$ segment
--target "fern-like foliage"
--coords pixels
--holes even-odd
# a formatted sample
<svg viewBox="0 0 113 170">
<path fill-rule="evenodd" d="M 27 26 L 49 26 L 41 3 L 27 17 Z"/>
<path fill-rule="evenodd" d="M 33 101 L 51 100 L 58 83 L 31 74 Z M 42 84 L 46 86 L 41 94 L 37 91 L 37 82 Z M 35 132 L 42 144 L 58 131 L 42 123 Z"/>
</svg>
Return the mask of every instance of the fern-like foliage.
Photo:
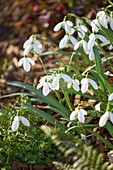
<svg viewBox="0 0 113 170">
<path fill-rule="evenodd" d="M 113 165 L 109 165 L 111 164 L 107 161 L 106 163 L 104 160 L 104 154 L 100 153 L 98 153 L 96 149 L 95 149 L 91 146 L 84 144 L 84 143 L 79 137 L 75 137 L 73 138 L 73 135 L 68 136 L 69 135 L 65 134 L 66 133 L 58 135 L 53 135 L 52 138 L 53 141 L 56 146 L 58 147 L 59 151 L 65 158 L 63 161 L 59 162 L 54 162 L 54 166 L 55 165 L 57 170 L 113 170 Z M 72 137 L 72 140 L 69 139 L 71 139 Z M 67 138 L 68 137 L 68 140 Z"/>
</svg>

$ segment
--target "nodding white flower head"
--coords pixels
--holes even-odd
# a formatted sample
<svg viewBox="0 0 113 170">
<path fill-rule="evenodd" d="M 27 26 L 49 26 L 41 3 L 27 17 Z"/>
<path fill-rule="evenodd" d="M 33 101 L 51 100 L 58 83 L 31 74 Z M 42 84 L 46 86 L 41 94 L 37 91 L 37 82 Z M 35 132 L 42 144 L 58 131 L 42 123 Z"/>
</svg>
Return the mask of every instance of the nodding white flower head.
<svg viewBox="0 0 113 170">
<path fill-rule="evenodd" d="M 99 22 L 103 27 L 107 29 L 108 27 L 109 18 L 104 11 L 99 11 L 97 14 L 97 18 Z"/>
<path fill-rule="evenodd" d="M 70 88 L 72 86 L 75 91 L 79 91 L 80 90 L 79 85 L 80 84 L 78 80 L 76 79 L 73 80 L 73 78 L 71 83 L 68 83 L 67 87 Z"/>
<path fill-rule="evenodd" d="M 76 107 L 75 111 L 73 111 L 70 115 L 70 119 L 71 121 L 76 119 L 77 117 L 78 119 L 81 123 L 83 123 L 85 122 L 85 115 L 87 115 L 87 114 L 86 110 L 77 108 Z"/>
<path fill-rule="evenodd" d="M 98 87 L 97 83 L 93 80 L 89 78 L 83 78 L 81 81 L 81 89 L 82 93 L 85 93 L 88 89 L 88 84 L 91 84 L 94 89 L 97 90 L 98 88 Z"/>
<path fill-rule="evenodd" d="M 90 24 L 92 28 L 92 32 L 98 32 L 99 30 L 100 25 L 98 19 L 94 19 L 91 23 L 92 24 Z"/>
<path fill-rule="evenodd" d="M 109 102 L 113 100 L 113 93 L 111 93 L 108 98 L 108 100 Z"/>
<path fill-rule="evenodd" d="M 53 75 L 47 75 L 49 76 L 45 76 L 41 78 L 38 85 L 37 84 L 37 89 L 41 88 L 42 87 L 43 87 L 42 92 L 44 96 L 47 96 L 50 92 L 52 88 L 51 81 L 56 77 Z M 57 88 L 59 88 L 58 86 Z M 50 82 L 49 83 L 49 81 L 50 81 Z"/>
<path fill-rule="evenodd" d="M 73 23 L 72 22 L 67 20 L 68 21 L 63 21 L 59 23 L 54 27 L 54 31 L 56 32 L 60 30 L 61 28 L 61 27 L 65 29 L 66 33 L 70 34 L 74 33 L 74 29 L 70 27 L 73 27 Z"/>
<path fill-rule="evenodd" d="M 15 116 L 12 124 L 12 131 L 17 131 L 19 127 L 19 121 L 20 121 L 26 126 L 30 126 L 30 122 L 28 121 L 29 120 L 22 116 Z"/>
<path fill-rule="evenodd" d="M 107 122 L 108 118 L 110 118 L 110 120 L 113 124 L 113 113 L 108 111 L 106 111 L 100 118 L 99 123 L 100 128 L 101 127 L 105 126 L 105 125 Z"/>
<path fill-rule="evenodd" d="M 33 59 L 26 57 L 24 57 L 20 59 L 18 64 L 20 65 L 18 66 L 22 66 L 23 65 L 24 70 L 27 72 L 31 71 L 30 70 L 30 64 L 35 65 L 35 61 Z"/>
<path fill-rule="evenodd" d="M 31 36 L 30 37 L 27 41 L 26 40 L 23 46 L 24 50 L 24 55 L 29 55 L 27 54 L 31 51 L 29 50 L 32 50 L 38 54 L 39 54 L 43 53 L 41 52 L 42 44 L 41 45 L 40 41 L 39 41 L 35 38 L 37 37 Z"/>
<path fill-rule="evenodd" d="M 74 46 L 77 42 L 77 40 L 71 35 L 66 35 L 60 40 L 59 45 L 60 50 L 61 49 L 65 47 L 67 44 L 69 40 Z"/>
<path fill-rule="evenodd" d="M 74 50 L 76 50 L 82 45 L 83 45 L 83 49 L 86 54 L 90 53 L 89 52 L 88 47 L 88 43 L 84 40 L 80 40 L 82 41 L 77 42 L 74 47 Z"/>
</svg>

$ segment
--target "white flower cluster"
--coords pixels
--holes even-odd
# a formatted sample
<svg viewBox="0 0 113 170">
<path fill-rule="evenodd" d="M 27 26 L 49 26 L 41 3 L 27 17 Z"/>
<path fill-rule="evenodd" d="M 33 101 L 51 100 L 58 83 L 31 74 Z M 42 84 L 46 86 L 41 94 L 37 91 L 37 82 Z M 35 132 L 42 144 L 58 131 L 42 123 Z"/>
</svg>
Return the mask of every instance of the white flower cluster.
<svg viewBox="0 0 113 170">
<path fill-rule="evenodd" d="M 75 27 L 71 21 L 64 21 L 59 23 L 54 27 L 54 31 L 58 31 L 62 28 L 61 27 L 65 29 L 66 34 L 61 40 L 59 44 L 59 48 L 63 48 L 67 45 L 69 41 L 73 44 L 74 48 L 74 50 L 76 50 L 81 46 L 83 46 L 83 49 L 86 54 L 89 55 L 89 58 L 92 62 L 95 58 L 93 48 L 97 39 L 98 39 L 102 42 L 101 44 L 102 46 L 109 45 L 110 43 L 110 42 L 107 38 L 100 34 L 97 34 L 97 32 L 99 32 L 101 26 L 102 26 L 107 29 L 109 24 L 111 29 L 113 30 L 113 20 L 112 16 L 108 16 L 104 11 L 101 11 L 97 13 L 97 19 L 95 19 L 89 24 L 91 25 L 93 34 L 92 32 L 89 36 L 87 27 L 82 24 L 77 18 L 76 25 Z M 82 40 L 78 41 L 77 40 L 73 35 L 75 31 L 77 31 L 79 39 L 81 39 Z M 113 47 L 111 44 L 109 47 L 109 50 L 113 49 Z M 86 35 L 87 33 L 88 39 L 87 41 Z"/>
<path fill-rule="evenodd" d="M 75 91 L 79 91 L 80 90 L 79 83 L 80 85 L 79 80 L 75 79 L 73 79 L 68 75 L 64 74 L 60 73 L 62 74 L 51 75 L 45 76 L 41 78 L 38 85 L 37 84 L 37 89 L 41 88 L 42 87 L 43 87 L 42 92 L 44 96 L 47 96 L 50 92 L 51 90 L 55 91 L 53 90 L 59 90 L 60 87 L 59 82 L 60 84 L 60 79 L 64 79 L 62 80 L 67 83 L 67 87 L 69 88 L 72 87 Z M 97 83 L 93 80 L 89 78 L 83 78 L 81 81 L 81 89 L 82 93 L 85 93 L 88 89 L 88 84 L 92 84 L 91 85 L 96 91 L 98 88 L 98 87 Z"/>
<path fill-rule="evenodd" d="M 99 126 L 102 127 L 106 125 L 108 119 L 110 118 L 110 120 L 112 123 L 113 125 L 113 113 L 111 111 L 107 110 L 106 111 L 100 118 L 99 122 Z M 113 93 L 109 95 L 108 100 L 108 104 L 109 106 L 109 102 L 113 101 Z M 101 111 L 100 107 L 101 103 L 98 103 L 95 107 L 95 108 L 97 111 Z"/>
<path fill-rule="evenodd" d="M 27 72 L 31 71 L 30 70 L 30 64 L 35 65 L 35 61 L 32 59 L 28 57 L 26 57 L 32 49 L 35 53 L 39 54 L 43 53 L 41 51 L 42 45 L 36 38 L 36 36 L 35 38 L 33 34 L 31 37 L 30 35 L 30 38 L 26 41 L 25 42 L 23 46 L 24 50 L 24 57 L 19 60 L 19 66 L 22 66 L 23 65 L 24 70 Z"/>
<path fill-rule="evenodd" d="M 19 127 L 19 121 L 20 121 L 26 126 L 30 126 L 30 123 L 25 117 L 21 116 L 15 116 L 12 124 L 12 131 L 17 131 Z"/>
</svg>

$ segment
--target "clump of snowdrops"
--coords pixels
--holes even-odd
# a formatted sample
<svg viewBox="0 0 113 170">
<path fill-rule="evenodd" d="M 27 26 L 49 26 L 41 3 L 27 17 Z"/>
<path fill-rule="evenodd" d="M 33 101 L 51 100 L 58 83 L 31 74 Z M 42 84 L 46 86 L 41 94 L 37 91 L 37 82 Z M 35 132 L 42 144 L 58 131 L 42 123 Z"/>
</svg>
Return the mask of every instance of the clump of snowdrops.
<svg viewBox="0 0 113 170">
<path fill-rule="evenodd" d="M 113 149 L 113 145 L 98 133 L 93 130 L 97 127 L 101 128 L 105 127 L 109 132 L 112 137 L 113 137 L 113 96 L 113 85 L 108 82 L 108 76 L 112 75 L 109 71 L 105 72 L 103 66 L 107 62 L 112 69 L 112 64 L 110 60 L 113 58 L 110 54 L 110 50 L 113 50 L 113 12 L 109 11 L 113 4 L 111 5 L 102 10 L 98 12 L 95 19 L 91 20 L 85 17 L 81 18 L 75 15 L 70 13 L 65 16 L 63 21 L 57 24 L 54 28 L 55 33 L 61 29 L 64 29 L 65 33 L 64 37 L 60 40 L 59 45 L 59 51 L 56 52 L 60 53 L 65 47 L 65 49 L 70 47 L 71 51 L 70 62 L 66 65 L 61 66 L 57 69 L 52 72 L 47 71 L 40 55 L 44 55 L 44 52 L 42 52 L 42 45 L 38 38 L 38 34 L 34 34 L 30 36 L 28 40 L 23 44 L 24 52 L 24 57 L 19 60 L 19 66 L 23 66 L 24 70 L 29 73 L 31 65 L 35 65 L 35 61 L 32 58 L 28 57 L 29 53 L 37 55 L 45 71 L 46 75 L 42 77 L 36 87 L 36 88 L 20 82 L 12 82 L 8 84 L 28 89 L 27 90 L 34 92 L 28 95 L 32 97 L 34 101 L 40 102 L 40 101 L 47 104 L 47 108 L 57 113 L 61 116 L 61 121 L 56 119 L 51 115 L 36 107 L 27 104 L 23 104 L 29 111 L 42 117 L 52 124 L 62 129 L 65 129 L 67 132 L 71 130 L 76 131 L 81 135 L 86 135 L 86 131 L 93 135 L 97 137 L 110 148 Z M 74 68 L 73 61 L 77 55 L 83 59 L 83 55 L 88 66 L 90 67 L 84 68 L 83 72 L 77 71 L 81 68 Z M 26 118 L 16 115 L 12 124 L 12 130 L 15 131 L 18 129 L 20 120 L 24 125 L 29 126 L 30 122 Z M 75 109 L 70 98 L 75 95 L 78 94 L 82 97 L 82 101 L 78 105 Z M 92 120 L 97 117 L 98 122 L 93 124 L 92 125 Z M 88 102 L 90 98 L 94 100 L 94 105 Z M 64 121 L 62 124 L 62 120 L 67 122 L 67 126 L 64 126 Z M 91 107 L 86 110 L 86 104 Z"/>
</svg>

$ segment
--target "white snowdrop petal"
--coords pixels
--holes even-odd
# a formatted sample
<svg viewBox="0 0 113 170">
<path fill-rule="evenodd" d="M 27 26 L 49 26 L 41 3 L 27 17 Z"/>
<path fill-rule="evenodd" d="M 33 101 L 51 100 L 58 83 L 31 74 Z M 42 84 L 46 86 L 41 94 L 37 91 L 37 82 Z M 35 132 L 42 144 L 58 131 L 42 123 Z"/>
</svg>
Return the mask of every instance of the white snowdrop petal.
<svg viewBox="0 0 113 170">
<path fill-rule="evenodd" d="M 105 126 L 105 125 L 107 121 L 109 116 L 109 112 L 108 111 L 103 115 L 102 115 L 99 121 L 99 126 L 101 127 Z"/>
<path fill-rule="evenodd" d="M 75 80 L 73 80 L 73 87 L 75 91 L 79 91 L 80 90 L 78 82 Z"/>
<path fill-rule="evenodd" d="M 82 41 L 80 41 L 76 43 L 74 47 L 74 50 L 77 50 L 81 44 Z"/>
<path fill-rule="evenodd" d="M 41 84 L 41 82 L 37 85 L 37 89 L 39 89 L 44 85 L 43 81 Z"/>
<path fill-rule="evenodd" d="M 82 123 L 86 122 L 85 121 L 85 117 L 81 111 L 79 109 L 78 114 L 78 120 Z"/>
<path fill-rule="evenodd" d="M 59 44 L 59 48 L 61 49 L 65 47 L 68 41 L 68 36 L 66 34 L 61 40 Z"/>
<path fill-rule="evenodd" d="M 113 113 L 111 112 L 109 112 L 110 121 L 112 122 L 113 125 Z"/>
<path fill-rule="evenodd" d="M 93 48 L 92 48 L 89 53 L 89 60 L 92 61 L 95 59 Z"/>
<path fill-rule="evenodd" d="M 87 32 L 88 30 L 86 26 L 82 25 L 80 26 L 84 32 Z"/>
<path fill-rule="evenodd" d="M 20 116 L 19 117 L 19 118 L 25 126 L 30 126 L 30 121 L 29 123 L 28 119 L 24 118 L 26 117 Z"/>
<path fill-rule="evenodd" d="M 111 93 L 108 98 L 108 101 L 112 101 L 113 99 L 113 93 Z"/>
<path fill-rule="evenodd" d="M 61 74 L 61 78 L 63 78 L 65 82 L 66 81 L 68 83 L 72 83 L 72 81 L 71 77 L 65 74 Z"/>
<path fill-rule="evenodd" d="M 111 17 L 110 19 L 110 27 L 112 31 L 113 29 L 113 19 Z"/>
<path fill-rule="evenodd" d="M 30 46 L 32 42 L 32 38 L 31 38 L 26 41 L 25 42 L 23 45 L 24 50 L 25 49 L 29 46 Z"/>
<path fill-rule="evenodd" d="M 24 58 L 21 58 L 18 63 L 19 66 L 22 66 L 24 62 Z"/>
<path fill-rule="evenodd" d="M 87 111 L 83 109 L 80 109 L 80 113 L 81 111 L 83 115 L 87 115 Z"/>
<path fill-rule="evenodd" d="M 30 65 L 28 60 L 26 59 L 28 58 L 24 58 L 24 61 L 23 66 L 25 71 L 28 72 L 30 71 Z"/>
<path fill-rule="evenodd" d="M 70 120 L 75 120 L 75 118 L 78 112 L 78 110 L 73 111 L 70 115 Z"/>
<path fill-rule="evenodd" d="M 88 44 L 85 40 L 81 41 L 83 42 L 83 48 L 86 54 L 87 52 L 88 54 L 89 49 L 88 51 Z"/>
<path fill-rule="evenodd" d="M 54 28 L 55 33 L 56 32 L 60 30 L 62 26 L 63 22 L 58 23 Z"/>
<path fill-rule="evenodd" d="M 73 25 L 73 23 L 71 21 L 67 20 L 66 22 L 71 28 Z"/>
<path fill-rule="evenodd" d="M 98 85 L 97 84 L 94 80 L 90 79 L 88 79 L 90 83 L 96 91 L 98 89 Z"/>
<path fill-rule="evenodd" d="M 35 37 L 33 41 L 33 42 L 38 48 L 42 48 L 42 43 L 41 45 L 40 41 L 38 41 Z"/>
<path fill-rule="evenodd" d="M 110 43 L 109 50 L 112 50 L 113 48 L 113 47 Z"/>
<path fill-rule="evenodd" d="M 90 35 L 90 38 L 88 42 L 88 48 L 90 51 L 92 47 L 93 47 L 95 43 L 95 36 L 92 32 L 92 35 Z"/>
<path fill-rule="evenodd" d="M 16 116 L 15 115 L 14 120 L 12 124 L 12 131 L 17 131 L 19 126 L 19 118 L 20 117 Z"/>
<path fill-rule="evenodd" d="M 69 38 L 72 44 L 74 45 L 78 42 L 77 41 L 74 37 L 70 35 Z"/>
<path fill-rule="evenodd" d="M 52 88 L 56 89 L 57 88 L 59 87 L 59 77 L 58 76 L 54 78 L 52 84 Z"/>
<path fill-rule="evenodd" d="M 96 35 L 99 39 L 101 41 L 105 43 L 109 41 L 102 35 Z"/>
<path fill-rule="evenodd" d="M 31 46 L 27 46 L 24 51 L 24 56 L 27 55 L 28 55 L 28 54 L 32 48 L 32 44 Z"/>
<path fill-rule="evenodd" d="M 100 106 L 101 102 L 95 105 L 95 110 L 100 111 Z"/>
<path fill-rule="evenodd" d="M 81 80 L 81 84 L 83 84 L 87 79 L 88 78 L 84 78 Z"/>
<path fill-rule="evenodd" d="M 33 65 L 35 65 L 35 61 L 33 59 L 29 58 L 27 58 L 30 64 L 31 63 Z"/>
<path fill-rule="evenodd" d="M 64 25 L 64 26 L 66 33 L 71 34 L 71 28 L 67 23 L 66 21 Z"/>
<path fill-rule="evenodd" d="M 33 49 L 37 54 L 41 54 L 42 52 L 40 48 L 35 44 L 34 45 L 34 49 Z"/>
<path fill-rule="evenodd" d="M 85 93 L 88 89 L 88 79 L 86 78 L 83 83 L 82 82 L 81 89 L 82 93 Z"/>
<path fill-rule="evenodd" d="M 48 86 L 48 83 L 45 82 L 43 87 L 43 91 L 42 91 L 44 96 L 47 96 L 50 92 L 50 90 Z"/>
</svg>

